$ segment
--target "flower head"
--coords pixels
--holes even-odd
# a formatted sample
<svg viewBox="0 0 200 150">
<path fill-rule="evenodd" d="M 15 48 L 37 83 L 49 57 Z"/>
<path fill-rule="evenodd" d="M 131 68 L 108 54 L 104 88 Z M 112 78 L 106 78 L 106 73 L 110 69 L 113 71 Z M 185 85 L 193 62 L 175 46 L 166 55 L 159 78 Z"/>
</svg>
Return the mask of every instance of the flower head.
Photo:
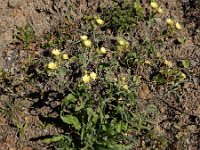
<svg viewBox="0 0 200 150">
<path fill-rule="evenodd" d="M 119 42 L 119 45 L 124 46 L 125 45 L 125 41 L 121 40 L 117 41 Z"/>
<path fill-rule="evenodd" d="M 100 18 L 96 19 L 97 24 L 99 25 L 103 25 L 104 23 L 105 22 L 101 19 Z"/>
<path fill-rule="evenodd" d="M 100 50 L 101 53 L 104 54 L 105 54 L 107 50 L 106 49 L 105 47 L 101 47 Z"/>
<path fill-rule="evenodd" d="M 81 36 L 80 35 L 80 39 L 83 41 L 87 40 L 89 38 L 85 35 Z"/>
<path fill-rule="evenodd" d="M 92 45 L 92 44 L 91 40 L 87 40 L 89 39 L 85 40 L 84 39 L 83 44 L 87 47 L 91 47 Z"/>
<path fill-rule="evenodd" d="M 123 88 L 123 89 L 128 90 L 128 85 L 124 85 Z"/>
<path fill-rule="evenodd" d="M 143 63 L 150 65 L 152 63 L 148 60 L 144 60 L 146 61 Z"/>
<path fill-rule="evenodd" d="M 166 21 L 168 25 L 173 25 L 174 23 L 175 22 L 171 19 L 169 17 Z"/>
<path fill-rule="evenodd" d="M 90 74 L 90 78 L 94 80 L 95 80 L 97 76 L 95 72 L 91 72 Z"/>
<path fill-rule="evenodd" d="M 48 68 L 52 70 L 58 69 L 57 68 L 57 63 L 53 62 L 51 62 L 48 64 Z"/>
<path fill-rule="evenodd" d="M 118 36 L 117 41 L 120 46 L 128 46 L 129 43 L 124 39 L 120 37 L 119 38 Z"/>
<path fill-rule="evenodd" d="M 170 68 L 174 67 L 173 66 L 173 63 L 170 61 L 166 60 L 165 59 L 164 64 Z"/>
<path fill-rule="evenodd" d="M 69 59 L 68 54 L 63 54 L 62 58 L 65 60 Z"/>
<path fill-rule="evenodd" d="M 162 12 L 163 14 L 163 10 L 160 6 L 157 11 L 157 12 L 161 14 Z"/>
<path fill-rule="evenodd" d="M 62 53 L 61 52 L 59 49 L 53 49 L 52 52 L 53 55 L 58 56 Z"/>
<path fill-rule="evenodd" d="M 185 74 L 181 72 L 180 76 L 183 80 L 184 78 L 185 80 L 186 76 Z"/>
<path fill-rule="evenodd" d="M 150 4 L 153 9 L 157 9 L 159 7 L 157 3 L 158 2 L 151 2 L 151 4 Z"/>
<path fill-rule="evenodd" d="M 180 30 L 181 29 L 182 29 L 181 25 L 177 22 L 175 25 L 176 29 Z"/>
<path fill-rule="evenodd" d="M 84 83 L 89 83 L 91 79 L 89 75 L 88 76 L 87 74 L 83 76 L 82 79 Z"/>
</svg>

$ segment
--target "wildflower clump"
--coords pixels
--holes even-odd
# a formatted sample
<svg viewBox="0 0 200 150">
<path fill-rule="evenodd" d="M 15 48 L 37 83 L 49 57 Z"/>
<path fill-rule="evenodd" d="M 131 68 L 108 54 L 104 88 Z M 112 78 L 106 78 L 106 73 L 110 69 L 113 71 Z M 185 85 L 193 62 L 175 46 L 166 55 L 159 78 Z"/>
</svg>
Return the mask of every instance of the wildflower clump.
<svg viewBox="0 0 200 150">
<path fill-rule="evenodd" d="M 90 39 L 87 39 L 89 38 L 85 35 L 81 36 L 80 35 L 80 39 L 81 39 L 83 44 L 84 44 L 85 47 L 91 47 L 92 45 L 92 43 Z"/>
<path fill-rule="evenodd" d="M 171 19 L 169 17 L 166 21 L 168 25 L 172 26 L 174 23 L 175 22 Z"/>
<path fill-rule="evenodd" d="M 58 65 L 57 67 L 57 63 L 53 62 L 50 62 L 48 65 L 48 69 L 54 70 L 57 69 Z"/>
<path fill-rule="evenodd" d="M 117 44 L 117 49 L 120 55 L 122 54 L 122 52 L 128 48 L 129 44 L 126 40 L 120 37 L 117 37 L 117 42 L 118 46 Z"/>
<path fill-rule="evenodd" d="M 120 37 L 117 37 L 117 42 L 119 46 L 123 47 L 127 47 L 129 44 L 126 40 Z"/>
<path fill-rule="evenodd" d="M 94 72 L 92 72 L 88 74 L 86 70 L 86 72 L 85 74 L 82 78 L 82 80 L 84 83 L 88 83 L 92 81 L 96 80 L 97 76 L 98 75 Z"/>
<path fill-rule="evenodd" d="M 166 21 L 166 22 L 170 29 L 175 30 L 173 29 L 180 30 L 182 29 L 182 25 L 181 27 L 180 23 L 177 22 L 175 23 L 176 22 L 171 19 L 169 17 Z"/>
<path fill-rule="evenodd" d="M 163 9 L 160 7 L 159 6 L 157 2 L 151 2 L 150 4 L 153 9 L 157 12 L 159 13 L 163 13 Z"/>
</svg>

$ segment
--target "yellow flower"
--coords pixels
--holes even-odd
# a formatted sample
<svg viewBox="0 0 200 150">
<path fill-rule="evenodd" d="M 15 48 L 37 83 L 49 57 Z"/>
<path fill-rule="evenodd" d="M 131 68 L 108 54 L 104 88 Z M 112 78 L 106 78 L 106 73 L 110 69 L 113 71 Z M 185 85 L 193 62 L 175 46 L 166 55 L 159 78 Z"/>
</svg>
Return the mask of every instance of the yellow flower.
<svg viewBox="0 0 200 150">
<path fill-rule="evenodd" d="M 119 42 L 119 45 L 124 46 L 125 45 L 125 41 L 121 40 L 117 41 Z"/>
<path fill-rule="evenodd" d="M 83 76 L 82 79 L 84 83 L 89 83 L 91 79 L 89 75 L 88 76 L 87 74 Z"/>
<path fill-rule="evenodd" d="M 84 40 L 83 42 L 86 47 L 91 47 L 92 45 L 92 44 L 91 40 Z"/>
<path fill-rule="evenodd" d="M 166 60 L 165 59 L 164 64 L 170 68 L 174 67 L 173 66 L 173 63 L 170 61 Z"/>
<path fill-rule="evenodd" d="M 83 41 L 87 40 L 89 38 L 85 35 L 81 36 L 80 35 L 80 39 Z"/>
<path fill-rule="evenodd" d="M 160 6 L 157 11 L 157 12 L 161 14 L 162 12 L 163 14 L 163 10 Z"/>
<path fill-rule="evenodd" d="M 185 74 L 181 72 L 180 76 L 183 80 L 184 78 L 185 80 L 186 76 Z"/>
<path fill-rule="evenodd" d="M 126 77 L 124 77 L 126 76 L 122 77 L 122 81 L 126 81 Z"/>
<path fill-rule="evenodd" d="M 99 25 L 103 25 L 104 23 L 105 22 L 101 19 L 100 18 L 96 19 L 97 24 Z"/>
<path fill-rule="evenodd" d="M 118 36 L 117 41 L 120 46 L 128 46 L 129 43 L 124 39 L 120 37 L 119 38 Z"/>
<path fill-rule="evenodd" d="M 62 53 L 61 52 L 59 49 L 53 49 L 52 52 L 53 55 L 58 56 Z"/>
<path fill-rule="evenodd" d="M 171 19 L 169 17 L 166 21 L 168 25 L 173 25 L 174 23 L 175 22 Z"/>
<path fill-rule="evenodd" d="M 101 47 L 100 50 L 101 53 L 104 54 L 105 54 L 107 50 L 106 49 L 105 47 Z"/>
<path fill-rule="evenodd" d="M 68 54 L 63 54 L 62 58 L 65 60 L 69 59 Z"/>
<path fill-rule="evenodd" d="M 160 58 L 161 56 L 162 55 L 158 52 L 156 52 L 156 57 Z"/>
<path fill-rule="evenodd" d="M 181 25 L 177 22 L 175 25 L 176 29 L 180 30 L 181 29 L 182 29 Z"/>
<path fill-rule="evenodd" d="M 146 61 L 143 63 L 150 65 L 152 63 L 148 60 L 144 60 Z"/>
<path fill-rule="evenodd" d="M 97 76 L 95 72 L 91 72 L 90 75 L 90 77 L 94 80 L 95 80 Z"/>
<path fill-rule="evenodd" d="M 157 3 L 158 2 L 151 2 L 151 4 L 150 4 L 153 9 L 157 9 L 159 7 Z"/>
<path fill-rule="evenodd" d="M 128 85 L 124 85 L 123 88 L 123 89 L 128 90 Z"/>
<path fill-rule="evenodd" d="M 51 62 L 48 64 L 48 68 L 52 70 L 58 69 L 57 68 L 57 64 L 55 62 Z"/>
</svg>

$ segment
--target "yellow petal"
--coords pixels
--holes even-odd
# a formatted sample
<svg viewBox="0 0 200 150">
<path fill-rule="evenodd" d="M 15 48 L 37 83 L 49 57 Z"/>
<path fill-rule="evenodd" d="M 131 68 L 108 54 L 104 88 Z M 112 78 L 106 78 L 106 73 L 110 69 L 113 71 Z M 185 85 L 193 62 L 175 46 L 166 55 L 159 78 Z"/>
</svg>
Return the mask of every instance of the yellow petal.
<svg viewBox="0 0 200 150">
<path fill-rule="evenodd" d="M 187 76 L 183 73 L 180 74 L 181 78 L 185 79 L 186 77 Z"/>
<path fill-rule="evenodd" d="M 103 25 L 104 23 L 105 22 L 101 19 L 100 18 L 96 19 L 97 24 L 99 25 Z"/>
<path fill-rule="evenodd" d="M 161 13 L 159 14 L 163 13 L 163 10 L 160 6 L 157 11 L 159 12 L 157 13 Z"/>
<path fill-rule="evenodd" d="M 104 54 L 106 53 L 106 48 L 105 47 L 101 47 L 100 50 L 101 53 Z"/>
<path fill-rule="evenodd" d="M 128 90 L 128 85 L 124 85 L 123 88 L 123 89 Z"/>
<path fill-rule="evenodd" d="M 48 64 L 48 68 L 52 70 L 58 69 L 57 68 L 57 64 L 53 62 L 51 62 Z"/>
<path fill-rule="evenodd" d="M 168 25 L 173 25 L 174 23 L 175 22 L 171 19 L 169 17 L 166 21 Z"/>
<path fill-rule="evenodd" d="M 81 36 L 80 35 L 80 39 L 83 41 L 87 40 L 89 38 L 85 35 Z"/>
<path fill-rule="evenodd" d="M 181 26 L 178 22 L 174 25 L 177 27 L 175 28 L 179 30 L 183 28 Z"/>
<path fill-rule="evenodd" d="M 53 49 L 52 52 L 53 55 L 58 56 L 62 53 L 61 52 L 59 49 Z"/>
<path fill-rule="evenodd" d="M 83 76 L 82 79 L 84 83 L 89 83 L 90 81 L 90 76 L 86 74 L 86 75 Z"/>
<path fill-rule="evenodd" d="M 86 47 L 91 47 L 92 45 L 92 44 L 91 40 L 87 40 L 83 41 L 83 42 Z"/>
<path fill-rule="evenodd" d="M 157 9 L 159 7 L 157 3 L 155 2 L 151 2 L 151 4 L 150 4 L 153 9 Z"/>
<path fill-rule="evenodd" d="M 68 54 L 63 54 L 62 58 L 65 60 L 69 59 Z"/>
<path fill-rule="evenodd" d="M 173 63 L 170 61 L 166 60 L 165 59 L 164 64 L 170 68 L 174 67 L 173 66 Z"/>
<path fill-rule="evenodd" d="M 95 80 L 97 76 L 95 72 L 91 72 L 90 75 L 90 77 L 94 80 Z"/>
</svg>

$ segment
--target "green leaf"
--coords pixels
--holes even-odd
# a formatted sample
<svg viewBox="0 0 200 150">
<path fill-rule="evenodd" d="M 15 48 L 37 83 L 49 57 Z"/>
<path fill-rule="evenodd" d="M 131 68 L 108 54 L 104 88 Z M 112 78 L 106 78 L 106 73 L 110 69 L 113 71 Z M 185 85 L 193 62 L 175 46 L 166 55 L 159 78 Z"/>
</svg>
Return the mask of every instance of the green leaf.
<svg viewBox="0 0 200 150">
<path fill-rule="evenodd" d="M 177 41 L 179 44 L 183 44 L 185 41 L 185 39 L 183 38 L 178 38 Z"/>
<path fill-rule="evenodd" d="M 61 116 L 62 121 L 65 123 L 72 125 L 75 129 L 80 130 L 81 126 L 81 125 L 78 119 L 77 118 L 77 117 L 70 115 L 64 115 L 66 116 Z"/>
<path fill-rule="evenodd" d="M 57 135 L 59 136 L 54 136 L 50 138 L 46 138 L 42 140 L 43 143 L 47 143 L 58 142 L 62 140 L 63 138 L 63 136 L 61 135 Z"/>
<path fill-rule="evenodd" d="M 188 68 L 190 64 L 189 60 L 182 60 L 182 65 L 183 63 L 184 68 Z"/>
<path fill-rule="evenodd" d="M 95 113 L 93 117 L 92 122 L 96 124 L 97 120 L 98 122 L 98 118 L 99 116 Z"/>
<path fill-rule="evenodd" d="M 86 102 L 82 102 L 82 100 L 80 106 L 75 106 L 75 111 L 79 111 L 85 107 Z"/>
<path fill-rule="evenodd" d="M 118 124 L 116 124 L 115 128 L 118 134 L 119 133 L 120 133 L 122 129 L 122 126 L 120 121 Z"/>
<path fill-rule="evenodd" d="M 143 8 L 139 2 L 140 1 L 136 1 L 135 3 L 134 1 L 134 7 L 136 11 L 136 13 L 139 17 L 143 17 L 144 13 L 144 9 Z"/>
<path fill-rule="evenodd" d="M 47 144 L 52 142 L 52 139 L 51 138 L 47 138 L 42 140 L 43 143 L 47 143 Z"/>
<path fill-rule="evenodd" d="M 166 83 L 166 80 L 164 76 L 165 75 L 159 74 L 156 76 L 155 76 L 154 80 L 159 83 L 162 84 Z"/>
<path fill-rule="evenodd" d="M 65 67 L 61 67 L 59 70 L 59 75 L 61 76 L 65 76 L 67 72 L 67 69 Z"/>
<path fill-rule="evenodd" d="M 73 103 L 77 101 L 77 100 L 73 94 L 68 94 L 62 101 L 63 104 L 69 104 L 71 101 Z"/>
<path fill-rule="evenodd" d="M 88 123 L 91 119 L 93 123 L 96 123 L 98 119 L 98 116 L 95 111 L 91 108 L 87 108 L 88 119 Z"/>
</svg>

